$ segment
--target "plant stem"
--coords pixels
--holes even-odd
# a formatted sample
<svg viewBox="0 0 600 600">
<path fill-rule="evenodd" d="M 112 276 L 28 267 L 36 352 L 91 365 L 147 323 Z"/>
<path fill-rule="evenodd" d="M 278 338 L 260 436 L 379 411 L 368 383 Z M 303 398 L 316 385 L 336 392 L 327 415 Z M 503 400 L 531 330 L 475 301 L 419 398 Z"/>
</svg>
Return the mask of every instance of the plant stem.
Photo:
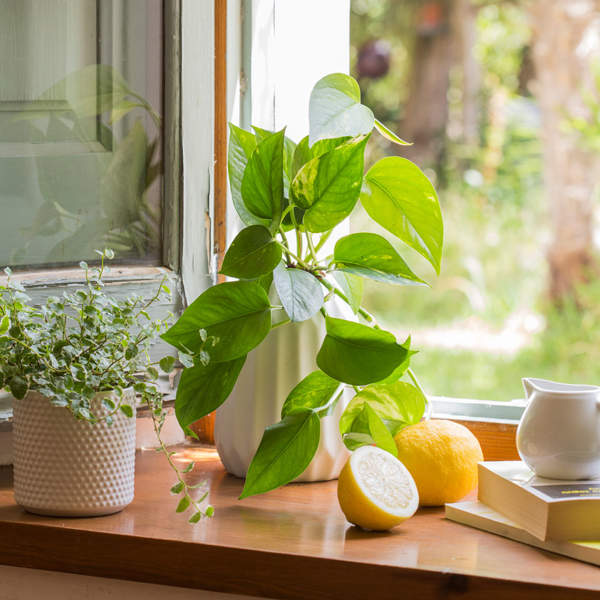
<svg viewBox="0 0 600 600">
<path fill-rule="evenodd" d="M 428 410 L 427 409 L 426 419 L 428 420 L 431 415 L 431 405 L 429 400 L 423 389 L 420 384 L 413 370 L 409 366 L 406 371 L 411 379 L 414 385 L 421 393 L 425 399 L 427 404 Z"/>
<path fill-rule="evenodd" d="M 271 329 L 274 329 L 280 326 L 287 324 L 291 322 L 292 321 L 288 318 L 276 323 L 271 326 Z"/>
<path fill-rule="evenodd" d="M 305 263 L 302 259 L 281 243 L 276 241 L 282 248 L 287 255 L 292 258 L 296 260 L 297 264 L 308 270 L 311 270 L 310 266 Z M 292 261 L 287 261 L 290 262 Z"/>
<path fill-rule="evenodd" d="M 199 502 L 205 499 L 208 493 L 207 491 L 198 501 L 193 499 L 190 493 L 189 494 L 190 488 L 184 479 L 180 470 L 174 462 L 172 456 L 173 452 L 169 451 L 164 442 L 161 436 L 161 428 L 154 411 L 155 410 L 149 400 L 147 403 L 153 420 L 153 426 L 157 440 L 159 443 L 159 449 L 164 455 L 177 477 L 179 483 L 183 485 L 183 490 L 186 496 L 190 498 L 190 503 L 196 513 L 200 512 L 203 517 L 208 517 L 207 513 L 199 506 Z"/>
<path fill-rule="evenodd" d="M 410 377 L 415 387 L 426 397 L 426 396 L 412 368 L 408 367 L 406 372 Z"/>
<path fill-rule="evenodd" d="M 346 295 L 337 288 L 331 284 L 323 277 L 319 277 L 319 280 L 326 288 L 334 293 L 350 306 L 352 305 Z M 371 326 L 376 329 L 381 329 L 373 315 L 360 306 L 357 312 L 364 318 L 368 321 Z"/>
<path fill-rule="evenodd" d="M 298 256 L 302 256 L 303 245 L 302 242 L 302 237 L 301 232 L 297 229 L 295 230 L 296 236 L 296 244 L 297 244 L 296 249 Z"/>
<path fill-rule="evenodd" d="M 291 261 L 290 255 L 291 255 L 289 247 L 285 233 L 280 225 L 279 229 L 279 233 L 282 239 L 282 242 L 277 242 L 282 248 L 286 256 L 286 260 L 289 264 Z"/>
<path fill-rule="evenodd" d="M 288 213 L 292 210 L 293 206 L 292 204 L 289 204 L 284 210 L 281 216 L 281 222 L 283 222 Z"/>
<path fill-rule="evenodd" d="M 332 233 L 333 229 L 322 234 L 317 244 L 314 249 L 316 253 L 317 252 L 321 249 L 328 239 Z"/>
<path fill-rule="evenodd" d="M 309 251 L 309 255 L 316 264 L 317 262 L 317 258 L 315 249 L 312 240 L 311 235 L 307 230 L 306 235 L 307 243 Z"/>
</svg>

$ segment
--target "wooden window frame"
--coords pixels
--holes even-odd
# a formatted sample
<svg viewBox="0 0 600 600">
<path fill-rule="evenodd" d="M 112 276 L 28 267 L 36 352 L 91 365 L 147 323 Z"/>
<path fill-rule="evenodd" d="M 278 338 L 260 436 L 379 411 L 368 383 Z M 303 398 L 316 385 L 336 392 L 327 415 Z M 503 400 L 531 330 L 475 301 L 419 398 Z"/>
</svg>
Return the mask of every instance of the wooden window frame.
<svg viewBox="0 0 600 600">
<path fill-rule="evenodd" d="M 113 266 L 105 278 L 107 292 L 120 296 L 133 292 L 149 298 L 155 294 L 158 285 L 166 276 L 173 297 L 159 308 L 165 312 L 178 313 L 214 280 L 214 253 L 216 248 L 225 248 L 225 218 L 220 218 L 218 227 L 213 231 L 215 206 L 213 186 L 215 163 L 219 163 L 221 187 L 226 186 L 226 176 L 221 165 L 226 164 L 227 130 L 215 124 L 215 106 L 220 106 L 224 91 L 219 87 L 220 100 L 216 102 L 212 93 L 197 89 L 194 103 L 206 103 L 198 110 L 205 122 L 186 123 L 185 118 L 192 119 L 195 107 L 185 107 L 182 96 L 183 78 L 211 81 L 216 66 L 213 43 L 213 28 L 206 17 L 221 21 L 226 18 L 226 0 L 210 2 L 185 2 L 181 0 L 163 0 L 164 80 L 164 165 L 162 199 L 163 221 L 161 231 L 161 265 L 139 266 L 123 265 Z M 43 303 L 48 296 L 60 294 L 83 280 L 81 269 L 66 266 L 62 268 L 45 268 L 15 271 L 12 278 L 23 282 L 35 303 Z M 10 429 L 11 411 L 7 404 L 7 394 L 0 393 L 0 434 Z M 185 238 L 184 215 L 191 217 L 206 233 L 207 244 L 198 244 L 198 228 Z M 175 350 L 160 341 L 150 351 L 153 360 Z M 194 147 L 188 147 L 187 170 L 184 155 L 186 136 L 188 140 L 202 139 L 201 153 Z M 220 139 L 202 138 L 208 122 Z M 186 41 L 191 56 L 186 67 L 183 52 Z M 198 35 L 197 24 L 206 28 L 206 36 Z M 219 210 L 226 206 L 226 196 L 218 202 Z M 224 53 L 220 49 L 219 70 L 225 59 Z M 183 171 L 192 184 L 186 188 Z M 183 14 L 186 10 L 189 23 L 185 26 Z"/>
</svg>

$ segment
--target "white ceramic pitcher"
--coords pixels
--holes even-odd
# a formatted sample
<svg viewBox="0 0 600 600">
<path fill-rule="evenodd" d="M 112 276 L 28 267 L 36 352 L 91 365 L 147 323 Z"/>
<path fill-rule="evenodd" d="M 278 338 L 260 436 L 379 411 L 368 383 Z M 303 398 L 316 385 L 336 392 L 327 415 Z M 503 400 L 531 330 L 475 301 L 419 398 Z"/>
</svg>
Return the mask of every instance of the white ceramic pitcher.
<svg viewBox="0 0 600 600">
<path fill-rule="evenodd" d="M 523 378 L 523 382 L 528 402 L 517 431 L 517 448 L 522 459 L 539 477 L 554 479 L 576 480 L 600 477 L 600 387 L 588 385 L 577 385 L 557 383 L 541 379 Z"/>
</svg>

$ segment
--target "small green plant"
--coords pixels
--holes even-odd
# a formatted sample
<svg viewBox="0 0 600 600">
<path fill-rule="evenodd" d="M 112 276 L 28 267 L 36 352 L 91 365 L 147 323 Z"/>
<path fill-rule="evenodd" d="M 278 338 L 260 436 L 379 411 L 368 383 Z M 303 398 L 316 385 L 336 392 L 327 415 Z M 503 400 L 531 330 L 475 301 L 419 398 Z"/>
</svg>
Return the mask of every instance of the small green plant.
<svg viewBox="0 0 600 600">
<path fill-rule="evenodd" d="M 183 429 L 221 405 L 230 394 L 248 353 L 265 339 L 272 328 L 322 315 L 327 333 L 316 358 L 319 369 L 306 377 L 293 389 L 283 405 L 281 421 L 267 428 L 248 472 L 242 497 L 265 492 L 295 479 L 307 467 L 319 446 L 320 419 L 331 411 L 345 385 L 353 385 L 357 393 L 340 420 L 340 431 L 348 448 L 375 443 L 396 455 L 393 434 L 422 417 L 427 402 L 410 368 L 410 339 L 400 344 L 393 334 L 380 328 L 373 316 L 361 306 L 363 277 L 398 285 L 424 285 L 388 240 L 374 233 L 355 233 L 338 239 L 331 255 L 322 256 L 324 247 L 334 228 L 348 218 L 359 201 L 373 220 L 421 255 L 439 272 L 443 239 L 442 216 L 436 192 L 424 173 L 410 161 L 397 156 L 383 158 L 364 173 L 364 151 L 373 129 L 399 146 L 406 143 L 375 119 L 370 109 L 361 103 L 359 86 L 353 78 L 339 73 L 323 77 L 312 90 L 309 108 L 310 132 L 297 144 L 285 136 L 285 130 L 273 132 L 254 127 L 254 133 L 231 125 L 228 164 L 233 203 L 246 227 L 234 239 L 224 258 L 221 273 L 235 279 L 209 288 L 186 309 L 178 321 L 161 337 L 192 358 L 193 363 L 183 371 L 176 398 L 176 414 Z M 328 303 L 334 294 L 349 305 L 357 317 L 353 322 L 328 315 Z M 199 360 L 204 341 L 198 331 L 205 331 L 220 341 L 211 351 L 209 362 Z M 268 295 L 273 286 L 281 304 L 271 302 Z M 407 373 L 410 381 L 400 381 Z"/>
<path fill-rule="evenodd" d="M 44 395 L 52 405 L 69 410 L 75 418 L 94 424 L 103 421 L 111 424 L 117 412 L 129 417 L 134 415 L 133 407 L 125 401 L 124 389 L 133 388 L 142 403 L 150 408 L 159 445 L 177 476 L 177 482 L 170 491 L 183 494 L 176 511 L 180 512 L 191 506 L 194 511 L 191 521 L 196 522 L 203 516 L 212 514 L 212 506 L 204 510 L 199 507 L 207 494 L 195 501 L 190 491 L 194 486 L 187 485 L 183 475 L 193 468 L 193 462 L 180 470 L 160 436 L 165 417 L 161 392 L 153 382 L 159 377 L 158 366 L 167 373 L 173 369 L 176 357 L 167 356 L 153 363 L 149 356 L 150 345 L 167 326 L 170 315 L 163 319 L 152 319 L 147 311 L 162 295 L 171 293 L 163 280 L 154 296 L 147 300 L 135 294 L 119 300 L 104 292 L 103 278 L 106 260 L 114 257 L 112 250 L 103 250 L 100 254 L 100 266 L 90 268 L 85 262 L 79 263 L 85 275 L 85 284 L 59 298 L 51 295 L 41 307 L 33 305 L 22 284 L 14 280 L 10 269 L 6 268 L 7 281 L 0 286 L 0 388 L 6 389 L 18 400 L 23 399 L 31 389 Z M 94 396 L 101 391 L 113 391 L 117 402 L 105 396 L 101 409 L 94 405 Z M 205 344 L 213 341 L 203 334 Z M 207 359 L 206 352 L 201 349 L 203 360 Z"/>
</svg>

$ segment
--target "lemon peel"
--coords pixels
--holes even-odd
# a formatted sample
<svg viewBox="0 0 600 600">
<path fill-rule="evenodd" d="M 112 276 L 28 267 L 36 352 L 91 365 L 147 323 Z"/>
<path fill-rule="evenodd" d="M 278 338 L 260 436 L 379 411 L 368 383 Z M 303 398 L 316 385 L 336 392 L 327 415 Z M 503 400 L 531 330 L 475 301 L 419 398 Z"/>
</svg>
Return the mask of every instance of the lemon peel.
<svg viewBox="0 0 600 600">
<path fill-rule="evenodd" d="M 419 500 L 417 488 L 409 472 L 400 461 L 391 454 L 375 446 L 363 446 L 354 451 L 341 472 L 338 482 L 338 498 L 340 506 L 348 521 L 364 529 L 377 531 L 391 529 L 412 516 L 418 508 Z"/>
</svg>

